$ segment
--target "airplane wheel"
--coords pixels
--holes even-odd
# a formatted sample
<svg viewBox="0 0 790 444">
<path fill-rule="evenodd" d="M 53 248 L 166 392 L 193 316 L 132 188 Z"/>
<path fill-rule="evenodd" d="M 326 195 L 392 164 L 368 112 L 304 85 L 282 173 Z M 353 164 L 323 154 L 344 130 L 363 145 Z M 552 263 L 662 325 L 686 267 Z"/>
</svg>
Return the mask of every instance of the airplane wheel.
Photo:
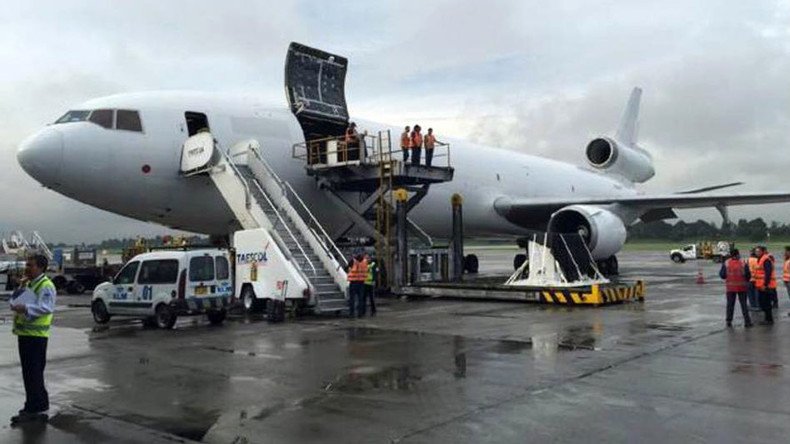
<svg viewBox="0 0 790 444">
<path fill-rule="evenodd" d="M 514 265 L 514 270 L 517 270 L 527 261 L 526 254 L 516 254 L 514 258 L 513 267 Z"/>
<path fill-rule="evenodd" d="M 613 255 L 608 259 L 610 271 L 610 275 L 615 276 L 619 275 L 619 263 L 617 258 Z"/>
<path fill-rule="evenodd" d="M 468 254 L 464 259 L 464 268 L 466 272 L 470 274 L 474 274 L 478 273 L 479 267 L 479 261 L 476 255 L 472 254 Z"/>
</svg>

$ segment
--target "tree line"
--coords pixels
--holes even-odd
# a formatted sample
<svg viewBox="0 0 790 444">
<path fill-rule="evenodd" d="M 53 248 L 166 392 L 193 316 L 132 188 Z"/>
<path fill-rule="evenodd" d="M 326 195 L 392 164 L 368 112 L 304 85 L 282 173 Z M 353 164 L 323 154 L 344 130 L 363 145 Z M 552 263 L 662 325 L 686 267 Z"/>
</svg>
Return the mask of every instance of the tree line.
<svg viewBox="0 0 790 444">
<path fill-rule="evenodd" d="M 139 238 L 112 238 L 97 243 L 81 244 L 80 247 L 89 248 L 93 248 L 101 250 L 119 250 L 134 246 Z M 205 245 L 209 243 L 209 237 L 194 235 L 185 237 L 189 245 Z M 158 235 L 158 236 L 143 238 L 148 246 L 163 246 L 166 237 L 173 238 L 173 236 L 164 236 Z M 61 242 L 50 246 L 56 248 L 72 247 L 75 244 L 66 244 Z"/>
<path fill-rule="evenodd" d="M 686 222 L 681 220 L 673 224 L 663 221 L 658 221 L 647 223 L 639 222 L 628 229 L 629 240 L 672 240 L 676 241 L 687 240 L 723 240 L 740 239 L 755 242 L 766 241 L 772 239 L 790 239 L 790 225 L 773 221 L 769 223 L 759 217 L 751 220 L 741 219 L 736 223 L 722 224 L 718 225 L 701 219 L 694 222 Z"/>
</svg>

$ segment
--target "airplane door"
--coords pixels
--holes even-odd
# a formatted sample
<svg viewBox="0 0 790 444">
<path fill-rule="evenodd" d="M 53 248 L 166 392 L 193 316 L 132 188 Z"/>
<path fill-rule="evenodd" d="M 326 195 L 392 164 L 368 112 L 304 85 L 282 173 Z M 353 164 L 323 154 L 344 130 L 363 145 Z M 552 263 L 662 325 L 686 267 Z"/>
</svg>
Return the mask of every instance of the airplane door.
<svg viewBox="0 0 790 444">
<path fill-rule="evenodd" d="M 286 93 L 292 113 L 297 117 L 307 140 L 343 135 L 348 123 L 349 117 L 345 96 L 345 79 L 348 63 L 347 58 L 292 42 L 287 53 L 285 68 L 285 85 Z"/>
</svg>

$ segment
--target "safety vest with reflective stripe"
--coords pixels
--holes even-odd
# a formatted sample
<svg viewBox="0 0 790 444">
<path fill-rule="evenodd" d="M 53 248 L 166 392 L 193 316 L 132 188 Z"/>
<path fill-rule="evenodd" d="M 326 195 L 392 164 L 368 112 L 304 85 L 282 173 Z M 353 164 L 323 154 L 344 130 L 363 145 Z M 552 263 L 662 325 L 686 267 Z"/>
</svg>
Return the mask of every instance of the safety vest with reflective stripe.
<svg viewBox="0 0 790 444">
<path fill-rule="evenodd" d="M 16 313 L 14 319 L 13 334 L 21 336 L 43 337 L 48 338 L 50 333 L 50 328 L 53 317 L 52 313 L 45 314 L 29 320 L 25 314 L 21 313 Z M 28 288 L 38 297 L 41 290 L 48 288 L 54 291 L 56 288 L 49 278 L 45 276 L 34 283 L 28 284 Z"/>
<path fill-rule="evenodd" d="M 436 137 L 432 134 L 427 134 L 424 139 L 424 144 L 426 149 L 434 149 L 435 145 Z"/>
<path fill-rule="evenodd" d="M 765 253 L 759 260 L 757 265 L 756 272 L 755 286 L 759 289 L 765 289 L 763 288 L 773 289 L 777 289 L 776 275 L 774 267 L 774 261 L 773 257 Z M 765 264 L 766 260 L 770 262 L 772 271 L 768 282 L 766 287 L 765 278 Z"/>
<path fill-rule="evenodd" d="M 747 289 L 747 282 L 745 278 L 745 264 L 739 259 L 731 258 L 726 261 L 726 279 L 725 283 L 727 292 L 745 292 Z"/>
<path fill-rule="evenodd" d="M 411 139 L 408 132 L 403 132 L 401 135 L 401 148 L 403 149 L 407 149 L 411 148 Z"/>
<path fill-rule="evenodd" d="M 756 271 L 758 262 L 758 258 L 749 256 L 748 263 L 751 275 L 750 282 L 755 282 L 756 280 Z"/>
<path fill-rule="evenodd" d="M 367 268 L 367 272 L 366 276 L 365 281 L 364 281 L 366 285 L 374 285 L 375 277 L 376 264 L 375 261 L 372 261 L 368 263 Z"/>
<path fill-rule="evenodd" d="M 790 282 L 790 258 L 784 261 L 783 268 L 783 281 L 786 282 Z"/>
<path fill-rule="evenodd" d="M 368 266 L 366 260 L 359 261 L 354 259 L 350 269 L 347 275 L 349 282 L 355 282 L 364 283 L 367 276 L 367 272 Z"/>
<path fill-rule="evenodd" d="M 412 133 L 412 139 L 411 137 L 412 148 L 422 148 L 423 140 L 422 134 L 415 131 L 413 132 Z"/>
</svg>

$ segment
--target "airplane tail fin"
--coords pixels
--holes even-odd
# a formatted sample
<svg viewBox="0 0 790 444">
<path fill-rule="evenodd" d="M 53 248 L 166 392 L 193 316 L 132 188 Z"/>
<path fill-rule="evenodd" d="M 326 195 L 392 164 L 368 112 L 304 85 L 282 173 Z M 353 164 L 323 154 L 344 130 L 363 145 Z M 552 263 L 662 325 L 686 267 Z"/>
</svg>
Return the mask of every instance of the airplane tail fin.
<svg viewBox="0 0 790 444">
<path fill-rule="evenodd" d="M 635 145 L 637 141 L 638 125 L 638 118 L 642 89 L 638 87 L 635 87 L 632 92 L 620 121 L 616 134 L 616 139 L 621 142 L 628 145 Z"/>
</svg>

